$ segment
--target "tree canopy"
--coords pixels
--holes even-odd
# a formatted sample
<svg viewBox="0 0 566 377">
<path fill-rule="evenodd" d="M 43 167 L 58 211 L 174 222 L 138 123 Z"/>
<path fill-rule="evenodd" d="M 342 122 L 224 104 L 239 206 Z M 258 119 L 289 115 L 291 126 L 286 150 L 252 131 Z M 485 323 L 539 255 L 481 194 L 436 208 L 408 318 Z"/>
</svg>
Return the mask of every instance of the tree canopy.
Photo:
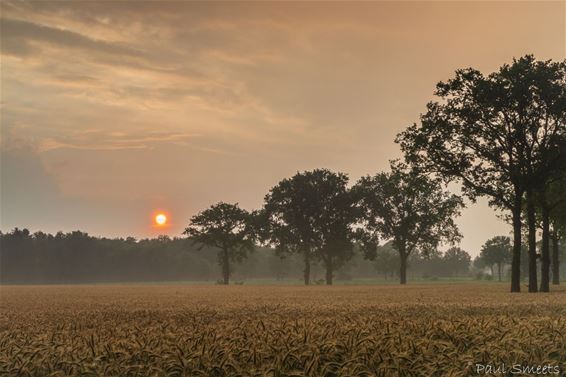
<svg viewBox="0 0 566 377">
<path fill-rule="evenodd" d="M 345 174 L 332 172 L 326 169 L 317 169 L 296 174 L 292 177 L 281 181 L 269 191 L 265 198 L 265 202 L 261 217 L 264 219 L 264 240 L 281 253 L 300 253 L 304 260 L 304 281 L 306 285 L 310 284 L 310 276 L 311 262 L 315 259 L 321 260 L 325 264 L 327 271 L 326 279 L 328 284 L 332 283 L 333 270 L 346 260 L 351 257 L 353 248 L 353 234 L 352 226 L 356 219 L 351 195 L 347 187 L 348 178 Z"/>
<path fill-rule="evenodd" d="M 463 205 L 461 198 L 449 192 L 442 189 L 440 180 L 422 174 L 416 170 L 399 161 L 391 161 L 391 172 L 362 177 L 353 188 L 358 199 L 358 204 L 362 212 L 363 226 L 369 232 L 378 234 L 381 239 L 392 240 L 392 244 L 400 256 L 400 280 L 402 284 L 406 283 L 407 258 L 413 251 L 420 251 L 426 254 L 430 250 L 434 250 L 442 241 L 451 242 L 460 239 L 460 234 L 453 218 L 458 216 Z"/>
<path fill-rule="evenodd" d="M 185 229 L 184 234 L 188 236 L 195 242 L 204 245 L 218 248 L 218 262 L 222 269 L 223 280 L 224 284 L 229 284 L 229 280 L 231 272 L 230 266 L 230 262 L 238 262 L 247 256 L 248 252 L 254 249 L 254 243 L 253 232 L 251 226 L 251 215 L 246 210 L 242 209 L 236 204 L 231 204 L 220 202 L 194 216 L 190 220 L 190 225 Z"/>
<path fill-rule="evenodd" d="M 502 269 L 503 265 L 511 260 L 512 253 L 511 238 L 504 236 L 496 236 L 486 241 L 481 250 L 480 257 L 483 262 L 486 266 L 490 266 L 497 265 L 498 271 L 498 280 L 502 281 Z"/>
<path fill-rule="evenodd" d="M 409 162 L 426 171 L 438 175 L 447 181 L 457 181 L 461 183 L 462 192 L 473 201 L 479 196 L 487 196 L 491 205 L 512 211 L 514 232 L 511 291 L 520 292 L 521 213 L 525 193 L 529 194 L 530 257 L 529 266 L 529 290 L 536 290 L 536 261 L 533 225 L 533 193 L 563 161 L 563 139 L 565 134 L 566 104 L 566 62 L 536 61 L 533 56 L 529 55 L 502 66 L 497 72 L 486 75 L 472 68 L 457 70 L 454 79 L 438 83 L 435 94 L 440 100 L 428 103 L 426 113 L 421 116 L 420 123 L 411 126 L 396 138 Z"/>
</svg>

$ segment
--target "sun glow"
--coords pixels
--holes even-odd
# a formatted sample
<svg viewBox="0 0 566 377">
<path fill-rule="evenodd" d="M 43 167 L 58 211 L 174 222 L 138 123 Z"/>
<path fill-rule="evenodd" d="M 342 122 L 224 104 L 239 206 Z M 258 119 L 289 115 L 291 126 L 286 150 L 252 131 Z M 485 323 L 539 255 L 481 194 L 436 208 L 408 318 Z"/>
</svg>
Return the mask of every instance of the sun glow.
<svg viewBox="0 0 566 377">
<path fill-rule="evenodd" d="M 167 217 L 165 214 L 161 213 L 160 213 L 155 216 L 155 223 L 158 225 L 165 225 L 167 221 Z"/>
</svg>

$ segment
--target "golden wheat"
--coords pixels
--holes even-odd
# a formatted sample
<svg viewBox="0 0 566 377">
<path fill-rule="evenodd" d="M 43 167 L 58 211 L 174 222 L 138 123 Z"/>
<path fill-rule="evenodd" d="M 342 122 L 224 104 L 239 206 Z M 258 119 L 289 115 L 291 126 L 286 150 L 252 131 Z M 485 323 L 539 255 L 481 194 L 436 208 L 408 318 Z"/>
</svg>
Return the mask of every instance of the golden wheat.
<svg viewBox="0 0 566 377">
<path fill-rule="evenodd" d="M 439 285 L 396 287 L 352 287 L 152 286 L 1 287 L 0 375 L 19 376 L 348 376 L 463 376 L 476 375 L 473 366 L 477 363 L 496 363 L 536 365 L 547 364 L 558 365 L 566 371 L 566 291 L 560 290 L 547 295 L 511 294 L 500 284 L 448 286 Z"/>
</svg>

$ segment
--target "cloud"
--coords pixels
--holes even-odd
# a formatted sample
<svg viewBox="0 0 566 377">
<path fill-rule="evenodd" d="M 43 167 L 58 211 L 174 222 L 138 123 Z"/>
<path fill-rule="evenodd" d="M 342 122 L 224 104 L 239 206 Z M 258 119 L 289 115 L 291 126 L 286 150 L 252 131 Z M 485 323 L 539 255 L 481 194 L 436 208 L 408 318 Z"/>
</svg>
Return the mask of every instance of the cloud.
<svg viewBox="0 0 566 377">
<path fill-rule="evenodd" d="M 29 47 L 31 41 L 43 42 L 63 48 L 82 49 L 121 56 L 142 56 L 142 52 L 134 50 L 132 48 L 115 43 L 91 39 L 75 32 L 37 24 L 25 21 L 6 18 L 2 18 L 1 29 L 3 36 L 3 40 L 7 40 L 10 45 L 21 43 L 25 44 Z"/>
<path fill-rule="evenodd" d="M 107 133 L 95 131 L 91 131 L 86 133 L 79 132 L 73 137 L 69 137 L 60 139 L 50 138 L 46 138 L 39 143 L 38 148 L 38 152 L 45 152 L 57 149 L 71 149 L 100 151 L 109 150 L 134 149 L 142 149 L 151 148 L 155 143 L 174 142 L 184 142 L 198 136 L 197 134 L 152 132 L 145 135 L 133 135 L 120 132 L 115 132 Z"/>
</svg>

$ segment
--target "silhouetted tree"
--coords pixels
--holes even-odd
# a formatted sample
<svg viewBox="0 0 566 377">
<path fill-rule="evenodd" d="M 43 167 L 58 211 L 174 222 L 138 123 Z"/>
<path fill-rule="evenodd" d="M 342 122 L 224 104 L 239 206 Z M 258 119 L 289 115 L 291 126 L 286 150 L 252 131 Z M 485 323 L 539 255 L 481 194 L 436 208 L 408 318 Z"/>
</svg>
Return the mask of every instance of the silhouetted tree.
<svg viewBox="0 0 566 377">
<path fill-rule="evenodd" d="M 443 255 L 441 260 L 443 260 L 445 269 L 449 275 L 458 275 L 463 274 L 469 272 L 471 261 L 471 256 L 467 252 L 462 249 L 458 247 L 449 248 Z"/>
<path fill-rule="evenodd" d="M 391 240 L 400 257 L 400 284 L 406 284 L 407 257 L 413 252 L 419 250 L 424 253 L 435 248 L 443 241 L 453 242 L 461 236 L 453 219 L 463 207 L 462 200 L 457 196 L 443 190 L 439 180 L 421 174 L 413 169 L 409 169 L 405 164 L 392 160 L 390 173 L 379 173 L 373 177 L 369 176 L 362 177 L 353 189 L 358 197 L 359 205 L 363 212 L 363 222 L 366 229 L 371 232 L 377 232 L 382 238 Z"/>
<path fill-rule="evenodd" d="M 332 284 L 332 277 L 334 272 L 341 264 L 352 256 L 353 244 L 353 234 L 351 226 L 355 221 L 354 210 L 351 195 L 347 188 L 348 179 L 346 175 L 332 172 L 326 169 L 316 169 L 316 170 L 299 173 L 288 179 L 284 179 L 269 191 L 265 198 L 265 205 L 260 217 L 264 222 L 263 239 L 280 253 L 298 253 L 303 256 L 304 266 L 304 285 L 310 284 L 311 263 L 315 257 L 324 263 L 326 270 L 326 284 Z"/>
<path fill-rule="evenodd" d="M 327 286 L 333 283 L 334 272 L 353 257 L 355 233 L 353 230 L 353 226 L 357 219 L 356 213 L 357 209 L 353 204 L 354 199 L 352 194 L 347 187 L 347 177 L 336 175 L 341 178 L 334 181 L 333 187 L 329 185 L 329 190 L 325 198 L 321 197 L 325 203 L 321 203 L 321 212 L 317 222 L 323 237 L 323 244 L 321 248 L 315 251 L 315 255 L 323 264 L 326 271 L 325 278 Z"/>
<path fill-rule="evenodd" d="M 480 257 L 487 266 L 497 265 L 498 276 L 498 280 L 502 281 L 502 269 L 505 264 L 510 262 L 512 254 L 511 238 L 503 236 L 496 236 L 486 241 L 481 250 Z"/>
<path fill-rule="evenodd" d="M 218 248 L 218 262 L 222 269 L 223 283 L 228 285 L 231 272 L 230 262 L 238 262 L 247 257 L 247 253 L 254 249 L 253 233 L 250 228 L 250 214 L 236 204 L 231 204 L 220 202 L 194 216 L 190 220 L 190 224 L 183 233 L 199 244 Z"/>
<path fill-rule="evenodd" d="M 554 170 L 553 164 L 559 161 L 553 157 L 549 162 L 547 151 L 556 143 L 557 135 L 564 133 L 565 105 L 565 63 L 539 62 L 532 56 L 525 56 L 487 76 L 474 69 L 457 70 L 455 77 L 447 82 L 440 82 L 435 93 L 443 102 L 429 102 L 426 114 L 422 115 L 420 125 L 415 124 L 396 137 L 410 162 L 429 172 L 436 173 L 448 181 L 460 181 L 463 193 L 473 201 L 479 196 L 488 196 L 490 205 L 511 210 L 514 229 L 511 292 L 520 292 L 521 214 L 524 194 L 528 192 L 527 199 L 528 219 L 530 231 L 529 244 L 529 291 L 537 291 L 535 238 L 533 228 L 533 195 L 539 182 L 545 180 L 549 171 Z"/>
</svg>

